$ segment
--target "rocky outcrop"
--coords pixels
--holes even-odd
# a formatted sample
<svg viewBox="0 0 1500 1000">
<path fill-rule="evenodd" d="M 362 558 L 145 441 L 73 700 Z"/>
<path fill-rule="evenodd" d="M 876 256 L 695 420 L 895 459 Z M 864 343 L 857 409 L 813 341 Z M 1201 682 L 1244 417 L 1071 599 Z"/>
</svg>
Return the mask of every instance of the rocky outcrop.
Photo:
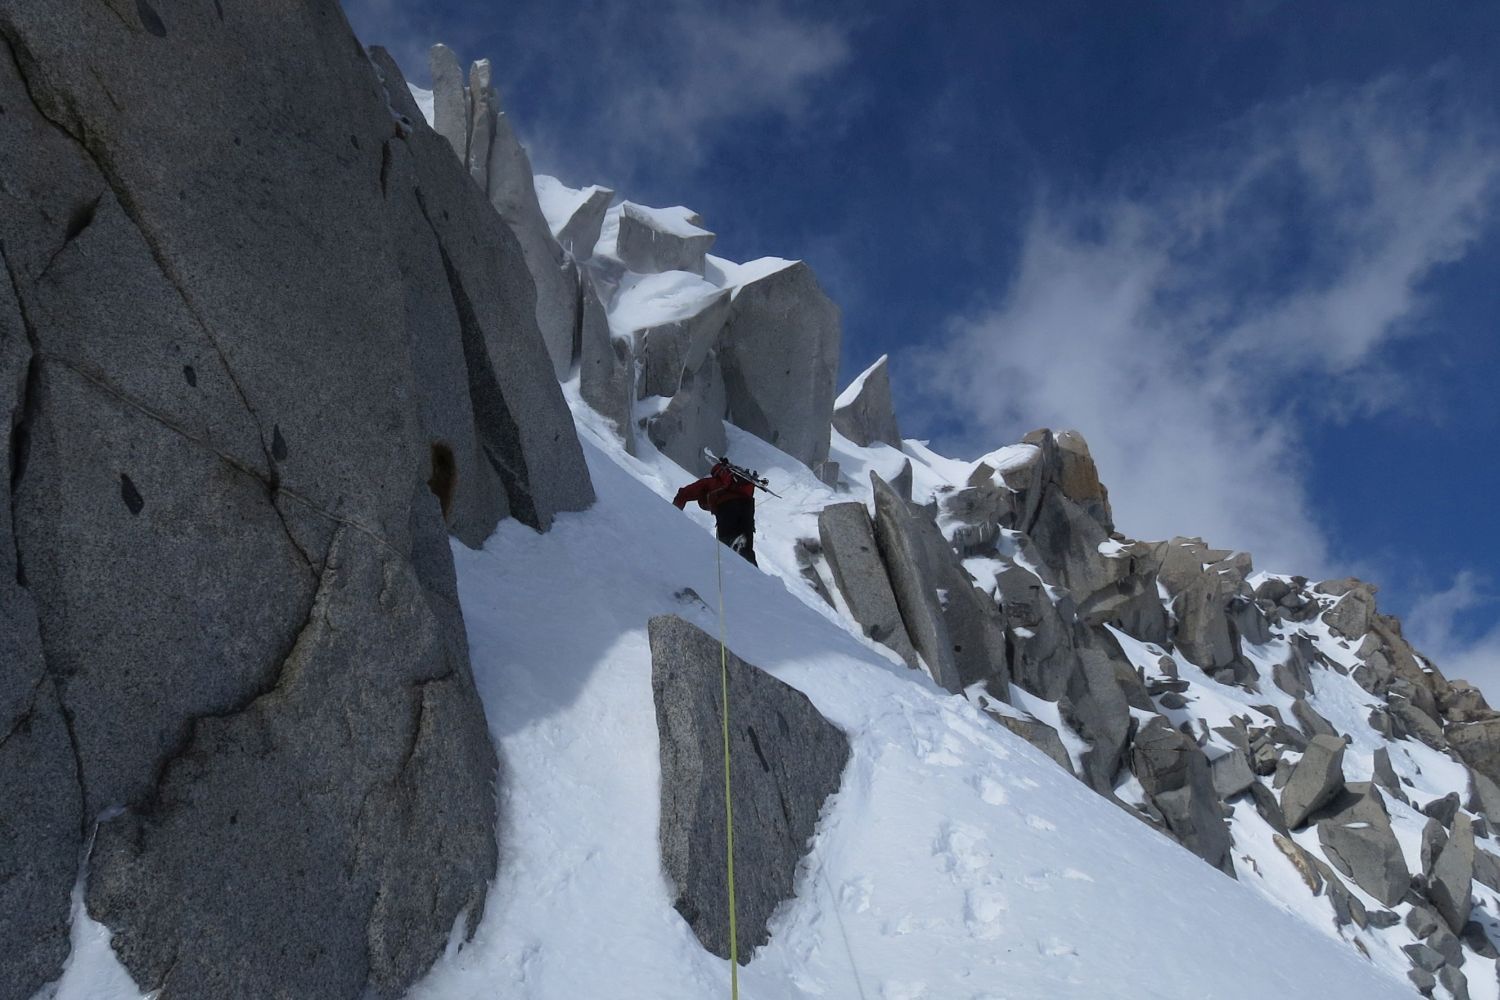
<svg viewBox="0 0 1500 1000">
<path fill-rule="evenodd" d="M 595 185 L 579 190 L 568 189 L 554 178 L 542 174 L 535 177 L 539 201 L 555 238 L 564 251 L 573 259 L 581 263 L 590 260 L 600 238 L 602 226 L 615 192 L 611 189 Z"/>
<path fill-rule="evenodd" d="M 920 663 L 900 613 L 885 565 L 881 560 L 869 514 L 863 503 L 852 502 L 831 505 L 819 512 L 818 523 L 821 546 L 839 591 L 854 618 L 867 636 L 887 646 L 912 668 L 920 668 Z"/>
<path fill-rule="evenodd" d="M 907 632 L 934 680 L 946 689 L 956 693 L 973 684 L 982 682 L 993 697 L 1007 701 L 1010 677 L 1002 621 L 992 600 L 974 585 L 957 556 L 929 516 L 915 511 L 872 471 L 875 506 L 875 535 Z"/>
<path fill-rule="evenodd" d="M 1281 805 L 1288 826 L 1294 829 L 1299 827 L 1318 809 L 1338 795 L 1343 790 L 1343 776 L 1342 767 L 1345 745 L 1343 739 L 1327 736 L 1317 736 L 1311 740 L 1282 790 Z"/>
<path fill-rule="evenodd" d="M 573 362 L 578 300 L 576 273 L 566 268 L 567 258 L 541 210 L 529 157 L 516 136 L 493 85 L 487 59 L 473 64 L 466 89 L 456 58 L 444 45 L 433 46 L 430 59 L 434 88 L 434 128 L 448 141 L 459 161 L 513 233 L 520 246 L 533 287 L 531 296 L 535 319 L 557 378 L 567 378 Z"/>
<path fill-rule="evenodd" d="M 636 273 L 651 274 L 680 270 L 702 275 L 705 269 L 705 256 L 716 240 L 715 234 L 702 228 L 702 218 L 681 206 L 663 209 L 652 209 L 625 201 L 621 206 L 615 253 L 628 269 Z"/>
<path fill-rule="evenodd" d="M 578 271 L 573 266 L 580 298 L 576 312 L 578 324 L 579 390 L 581 398 L 596 411 L 610 420 L 621 438 L 628 454 L 635 454 L 632 409 L 635 397 L 635 357 L 629 338 L 612 336 L 607 314 L 587 273 Z"/>
<path fill-rule="evenodd" d="M 805 696 L 730 653 L 727 661 L 731 743 L 730 756 L 734 803 L 738 956 L 743 964 L 769 939 L 768 921 L 776 907 L 793 895 L 796 870 L 807 851 L 825 801 L 838 789 L 850 751 L 847 737 L 823 717 Z M 730 955 L 724 863 L 726 843 L 719 640 L 674 615 L 651 618 L 648 629 L 652 655 L 652 679 L 662 768 L 660 842 L 663 866 L 672 889 L 673 904 L 706 949 L 725 959 Z"/>
<path fill-rule="evenodd" d="M 721 343 L 721 358 L 727 394 L 729 420 L 766 441 L 811 467 L 827 459 L 841 335 L 839 309 L 820 288 L 809 266 L 794 261 L 736 288 Z"/>
<path fill-rule="evenodd" d="M 0 10 L 0 235 L 5 271 L 0 298 L 0 392 L 12 444 L 0 608 L 4 644 L 0 785 L 23 779 L 34 789 L 10 797 L 26 820 L 4 833 L 26 849 L 27 875 L 4 880 L 0 934 L 18 930 L 27 944 L 0 957 L 5 996 L 55 977 L 86 823 L 117 806 L 97 827 L 84 899 L 140 987 L 172 997 L 401 995 L 442 950 L 461 912 L 472 931 L 496 863 L 493 750 L 469 673 L 446 530 L 476 544 L 507 513 L 544 529 L 555 513 L 593 501 L 581 451 L 536 328 L 531 287 L 513 237 L 491 213 L 445 141 L 416 116 L 403 83 L 385 90 L 335 4 L 318 0 L 294 12 L 250 2 L 225 22 L 211 8 L 123 14 L 106 7 L 72 9 L 44 1 Z M 184 93 L 213 114 L 176 114 Z"/>
<path fill-rule="evenodd" d="M 720 335 L 728 318 L 730 293 L 726 291 L 705 298 L 687 315 L 635 331 L 634 337 L 641 364 L 641 375 L 637 393 L 642 399 L 652 396 L 673 396 L 678 390 L 685 375 L 698 371 L 719 342 Z"/>
<path fill-rule="evenodd" d="M 899 449 L 902 440 L 893 409 L 888 371 L 888 357 L 883 355 L 854 381 L 836 400 L 832 420 L 833 428 L 854 443 L 862 447 L 883 443 Z"/>
<path fill-rule="evenodd" d="M 646 435 L 660 452 L 691 473 L 707 473 L 703 456 L 705 449 L 722 456 L 728 448 L 724 424 L 726 401 L 725 388 L 716 353 L 710 352 L 696 370 L 684 374 L 676 392 L 661 412 L 646 419 Z"/>
<path fill-rule="evenodd" d="M 1455 818 L 1451 835 L 1441 849 L 1431 867 L 1428 879 L 1428 896 L 1437 911 L 1455 934 L 1461 934 L 1469 918 L 1472 906 L 1471 884 L 1475 876 L 1476 849 L 1472 819 L 1466 814 L 1459 813 Z"/>
<path fill-rule="evenodd" d="M 1448 744 L 1459 757 L 1477 774 L 1494 783 L 1500 783 L 1500 719 L 1489 719 L 1476 722 L 1450 724 L 1442 731 Z"/>
<path fill-rule="evenodd" d="M 461 163 L 468 163 L 468 134 L 471 126 L 470 99 L 461 66 L 454 52 L 445 45 L 433 45 L 429 53 L 429 69 L 433 95 L 434 129 L 448 144 Z"/>
<path fill-rule="evenodd" d="M 1342 791 L 1317 811 L 1316 819 L 1319 842 L 1330 861 L 1361 888 L 1387 906 L 1395 905 L 1406 894 L 1411 878 L 1401 848 L 1394 835 L 1383 800 L 1373 783 L 1348 783 Z"/>
<path fill-rule="evenodd" d="M 1220 812 L 1218 799 L 1207 759 L 1195 743 L 1158 715 L 1143 726 L 1132 743 L 1130 754 L 1131 769 L 1147 795 L 1149 803 L 1160 813 L 1166 826 L 1181 843 L 1212 865 L 1232 876 L 1234 872 L 1229 831 Z"/>
</svg>

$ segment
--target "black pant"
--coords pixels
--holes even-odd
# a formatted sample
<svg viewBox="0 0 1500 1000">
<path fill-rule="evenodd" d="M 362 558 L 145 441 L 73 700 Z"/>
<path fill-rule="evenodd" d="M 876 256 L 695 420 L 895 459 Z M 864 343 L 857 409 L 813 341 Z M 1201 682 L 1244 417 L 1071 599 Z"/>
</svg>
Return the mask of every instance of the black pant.
<svg viewBox="0 0 1500 1000">
<path fill-rule="evenodd" d="M 717 537 L 720 542 L 729 546 L 754 565 L 758 565 L 753 548 L 754 524 L 754 501 L 750 498 L 735 498 L 721 503 L 714 510 Z"/>
</svg>

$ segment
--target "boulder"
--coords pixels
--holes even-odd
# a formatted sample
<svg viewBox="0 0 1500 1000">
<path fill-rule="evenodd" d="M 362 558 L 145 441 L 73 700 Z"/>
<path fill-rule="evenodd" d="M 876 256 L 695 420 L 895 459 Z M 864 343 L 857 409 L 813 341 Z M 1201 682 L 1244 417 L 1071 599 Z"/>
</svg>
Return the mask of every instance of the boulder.
<svg viewBox="0 0 1500 1000">
<path fill-rule="evenodd" d="M 1386 794 L 1403 802 L 1408 802 L 1408 798 L 1403 788 L 1400 780 L 1391 763 L 1388 748 L 1380 747 L 1373 753 L 1373 780 Z"/>
<path fill-rule="evenodd" d="M 1248 789 L 1254 802 L 1258 815 L 1277 832 L 1284 836 L 1290 832 L 1275 793 L 1257 780 Z"/>
<path fill-rule="evenodd" d="M 1243 581 L 1232 570 L 1216 566 L 1210 557 L 1217 554 L 1196 540 L 1176 538 L 1168 546 L 1159 577 L 1171 598 L 1171 607 L 1177 620 L 1175 643 L 1184 656 L 1210 673 L 1234 666 L 1239 656 L 1238 640 L 1230 624 L 1230 604 L 1241 592 Z"/>
<path fill-rule="evenodd" d="M 1072 604 L 1065 599 L 1066 609 L 1060 609 L 1049 597 L 1045 584 L 1025 566 L 1009 563 L 996 576 L 1001 612 L 1011 653 L 1010 663 L 1014 681 L 1025 690 L 1047 701 L 1056 701 L 1061 698 L 1078 666 L 1078 658 L 1074 649 L 1073 631 L 1068 622 Z"/>
<path fill-rule="evenodd" d="M 1449 683 L 1442 696 L 1437 701 L 1437 707 L 1442 717 L 1450 722 L 1466 722 L 1479 721 L 1492 718 L 1495 714 L 1486 701 L 1482 692 L 1476 687 L 1464 680 L 1456 680 Z"/>
<path fill-rule="evenodd" d="M 1500 959 L 1500 951 L 1486 929 L 1486 925 L 1474 920 L 1470 920 L 1463 929 L 1461 937 L 1464 945 L 1481 957 L 1493 961 Z"/>
<path fill-rule="evenodd" d="M 729 314 L 730 294 L 726 291 L 702 300 L 692 312 L 679 318 L 636 331 L 634 337 L 641 366 L 641 375 L 637 395 L 642 399 L 652 396 L 672 396 L 677 392 L 685 373 L 696 371 L 718 343 Z"/>
<path fill-rule="evenodd" d="M 631 341 L 626 337 L 612 337 L 607 315 L 589 275 L 574 268 L 579 291 L 579 301 L 577 306 L 580 380 L 579 391 L 584 402 L 613 423 L 629 454 L 635 454 L 632 410 L 635 398 L 635 361 Z"/>
<path fill-rule="evenodd" d="M 679 270 L 702 275 L 705 269 L 705 256 L 714 244 L 716 236 L 702 227 L 702 218 L 682 206 L 660 209 L 650 208 L 627 201 L 621 204 L 615 253 L 630 271 L 643 274 L 653 274 Z"/>
<path fill-rule="evenodd" d="M 1475 880 L 1500 893 L 1500 858 L 1486 850 L 1476 848 L 1474 866 Z"/>
<path fill-rule="evenodd" d="M 855 444 L 865 448 L 878 442 L 900 449 L 902 440 L 893 409 L 888 371 L 888 357 L 884 355 L 853 381 L 835 401 L 832 420 L 834 429 Z"/>
<path fill-rule="evenodd" d="M 554 235 L 558 242 L 567 253 L 580 262 L 590 259 L 598 242 L 603 221 L 614 195 L 613 190 L 595 185 L 583 190 L 585 197 Z"/>
<path fill-rule="evenodd" d="M 1406 926 L 1417 939 L 1425 939 L 1434 933 L 1442 926 L 1442 922 L 1438 915 L 1430 908 L 1415 902 L 1409 909 L 1404 922 Z"/>
<path fill-rule="evenodd" d="M 875 538 L 909 637 L 935 683 L 955 694 L 963 689 L 953 643 L 937 594 L 937 571 L 931 565 L 931 552 L 920 529 L 917 514 L 873 471 L 871 475 L 875 510 Z"/>
<path fill-rule="evenodd" d="M 729 420 L 782 450 L 810 467 L 827 458 L 841 335 L 839 309 L 821 289 L 807 264 L 795 261 L 736 287 L 722 341 L 722 362 L 727 393 Z"/>
<path fill-rule="evenodd" d="M 1500 719 L 1488 719 L 1475 722 L 1451 724 L 1443 728 L 1442 733 L 1451 749 L 1476 773 L 1494 783 L 1500 782 Z"/>
<path fill-rule="evenodd" d="M 1024 717 L 1002 713 L 991 709 L 986 709 L 986 713 L 995 721 L 1040 750 L 1071 775 L 1075 774 L 1071 760 L 1059 734 L 1050 726 L 1030 716 Z"/>
<path fill-rule="evenodd" d="M 1437 972 L 1438 983 L 1448 991 L 1453 1000 L 1470 1000 L 1471 995 L 1468 989 L 1466 976 L 1455 964 L 1447 964 Z"/>
<path fill-rule="evenodd" d="M 1420 838 L 1419 856 L 1422 875 L 1430 876 L 1433 865 L 1448 839 L 1447 834 L 1441 823 L 1434 819 L 1428 819 L 1423 827 Z"/>
<path fill-rule="evenodd" d="M 685 373 L 677 391 L 662 411 L 646 420 L 647 436 L 658 450 L 690 473 L 706 472 L 703 456 L 705 449 L 716 455 L 726 454 L 728 446 L 724 423 L 726 396 L 717 355 L 711 351 L 696 370 Z"/>
<path fill-rule="evenodd" d="M 1457 792 L 1452 792 L 1442 797 L 1431 801 L 1421 808 L 1422 813 L 1436 820 L 1445 828 L 1451 829 L 1459 808 L 1459 796 Z"/>
<path fill-rule="evenodd" d="M 1182 844 L 1212 865 L 1232 876 L 1234 872 L 1229 829 L 1221 814 L 1208 761 L 1196 744 L 1158 715 L 1144 725 L 1136 736 L 1130 751 L 1130 766 L 1152 803 L 1164 818 L 1167 828 Z"/>
<path fill-rule="evenodd" d="M 803 538 L 795 542 L 793 548 L 794 559 L 800 576 L 829 607 L 837 607 L 819 569 L 819 565 L 823 560 L 823 547 L 819 539 Z"/>
<path fill-rule="evenodd" d="M 1404 898 L 1412 878 L 1378 791 L 1371 783 L 1349 783 L 1339 794 L 1317 811 L 1316 818 L 1319 842 L 1330 861 L 1361 888 L 1387 906 L 1392 906 Z"/>
<path fill-rule="evenodd" d="M 1224 754 L 1213 761 L 1211 765 L 1213 787 L 1220 800 L 1228 800 L 1248 790 L 1252 784 L 1256 784 L 1256 778 L 1249 761 L 1248 754 L 1243 750 L 1237 749 Z"/>
<path fill-rule="evenodd" d="M 1359 640 L 1369 631 L 1376 611 L 1374 587 L 1353 579 L 1344 581 L 1319 583 L 1316 589 L 1323 593 L 1329 593 L 1329 588 L 1342 591 L 1334 605 L 1321 616 L 1334 634 L 1350 640 Z"/>
<path fill-rule="evenodd" d="M 1293 703 L 1292 712 L 1302 732 L 1309 738 L 1320 735 L 1335 737 L 1341 736 L 1329 721 L 1320 714 L 1303 698 L 1296 698 Z"/>
<path fill-rule="evenodd" d="M 1428 897 L 1451 931 L 1460 934 L 1469 918 L 1472 904 L 1471 885 L 1474 878 L 1476 851 L 1471 817 L 1464 813 L 1459 813 L 1453 823 L 1453 831 L 1433 863 L 1428 879 Z"/>
<path fill-rule="evenodd" d="M 1055 434 L 1061 466 L 1058 482 L 1067 497 L 1083 506 L 1094 519 L 1109 532 L 1113 532 L 1114 526 L 1108 500 L 1108 492 L 1102 483 L 1085 439 L 1077 430 L 1064 430 Z"/>
<path fill-rule="evenodd" d="M 792 897 L 798 867 L 807 853 L 824 803 L 839 787 L 850 752 L 847 736 L 825 719 L 804 695 L 730 653 L 727 658 L 734 821 L 738 955 L 743 964 L 769 939 L 768 923 L 777 906 Z M 706 949 L 722 958 L 730 956 L 724 862 L 726 841 L 719 640 L 676 616 L 655 616 L 648 625 L 652 657 L 652 686 L 660 744 L 661 780 L 660 850 L 674 905 Z"/>
<path fill-rule="evenodd" d="M 447 142 L 460 163 L 468 163 L 468 138 L 471 116 L 462 68 L 455 53 L 444 44 L 436 44 L 429 51 L 429 69 L 433 95 L 433 129 Z"/>
<path fill-rule="evenodd" d="M 1281 796 L 1281 806 L 1288 825 L 1294 829 L 1300 827 L 1312 813 L 1339 794 L 1343 787 L 1342 765 L 1345 748 L 1344 740 L 1335 737 L 1316 736 L 1310 742 L 1301 759 L 1294 768 Z"/>
<path fill-rule="evenodd" d="M 822 549 L 840 593 L 854 618 L 866 635 L 892 649 L 911 667 L 920 669 L 920 662 L 902 619 L 899 607 L 877 545 L 871 520 L 863 502 L 833 504 L 819 512 L 818 525 Z"/>
<path fill-rule="evenodd" d="M 1469 782 L 1467 795 L 1464 804 L 1469 811 L 1491 819 L 1492 822 L 1500 820 L 1500 786 L 1490 779 L 1472 768 L 1467 768 Z"/>
<path fill-rule="evenodd" d="M 1123 657 L 1112 637 L 1081 628 L 1073 641 L 1077 664 L 1070 674 L 1058 706 L 1062 716 L 1091 746 L 1083 756 L 1083 779 L 1101 794 L 1111 794 L 1134 724 L 1129 705 L 1117 681 L 1115 662 Z"/>
</svg>

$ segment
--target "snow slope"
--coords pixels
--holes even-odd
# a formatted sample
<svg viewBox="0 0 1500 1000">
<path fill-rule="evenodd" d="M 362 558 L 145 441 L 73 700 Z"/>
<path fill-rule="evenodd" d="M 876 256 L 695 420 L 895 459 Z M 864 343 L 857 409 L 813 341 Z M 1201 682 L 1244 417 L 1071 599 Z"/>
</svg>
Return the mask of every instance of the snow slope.
<svg viewBox="0 0 1500 1000">
<path fill-rule="evenodd" d="M 741 974 L 742 996 L 986 1000 L 1033 997 L 1218 998 L 1301 996 L 1315 988 L 1326 998 L 1409 997 L 1409 986 L 1307 931 L 1304 921 L 1226 877 L 1090 791 L 1031 747 L 854 635 L 789 572 L 777 536 L 800 520 L 817 480 L 772 464 L 772 449 L 735 436 L 731 445 L 788 489 L 786 507 L 763 507 L 770 574 L 724 554 L 728 642 L 737 653 L 802 691 L 852 739 L 853 755 L 841 791 L 829 801 L 795 900 L 777 913 L 772 938 Z M 475 940 L 451 951 L 412 995 L 427 1000 L 611 997 L 695 998 L 727 994 L 728 965 L 704 951 L 672 907 L 656 851 L 659 768 L 645 621 L 668 611 L 715 629 L 715 550 L 704 516 L 679 513 L 664 500 L 684 474 L 657 456 L 627 458 L 586 408 L 575 407 L 599 501 L 589 513 L 564 515 L 547 536 L 506 521 L 480 553 L 453 546 L 475 672 L 505 767 L 500 873 Z M 707 602 L 674 596 L 686 586 Z"/>
</svg>

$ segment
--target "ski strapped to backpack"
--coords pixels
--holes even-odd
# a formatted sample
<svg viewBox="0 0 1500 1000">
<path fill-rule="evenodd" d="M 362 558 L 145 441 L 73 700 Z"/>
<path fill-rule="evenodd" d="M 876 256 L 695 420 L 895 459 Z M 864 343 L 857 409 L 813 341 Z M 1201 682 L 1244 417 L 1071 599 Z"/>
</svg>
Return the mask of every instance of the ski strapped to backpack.
<svg viewBox="0 0 1500 1000">
<path fill-rule="evenodd" d="M 711 451 L 705 450 L 704 454 L 709 460 L 717 465 L 723 465 L 738 479 L 748 483 L 760 490 L 781 499 L 780 495 L 769 489 L 769 479 L 759 476 L 758 470 L 750 470 L 731 462 L 725 456 L 714 456 Z"/>
</svg>

